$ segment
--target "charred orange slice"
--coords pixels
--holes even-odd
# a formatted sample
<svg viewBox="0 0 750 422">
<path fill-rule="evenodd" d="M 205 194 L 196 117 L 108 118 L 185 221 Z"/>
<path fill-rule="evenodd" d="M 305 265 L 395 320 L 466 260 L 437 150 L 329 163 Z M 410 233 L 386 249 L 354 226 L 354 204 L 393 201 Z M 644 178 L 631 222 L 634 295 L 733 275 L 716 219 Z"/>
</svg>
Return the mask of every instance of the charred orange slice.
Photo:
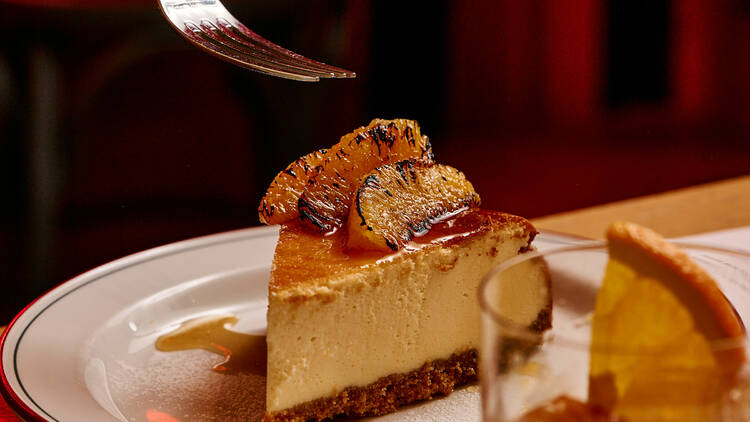
<svg viewBox="0 0 750 422">
<path fill-rule="evenodd" d="M 589 401 L 623 416 L 628 420 L 649 421 L 710 421 L 719 396 L 728 389 L 745 359 L 745 352 L 738 341 L 734 347 L 716 348 L 716 341 L 741 340 L 744 336 L 744 326 L 736 312 L 712 278 L 680 249 L 649 229 L 630 223 L 614 223 L 607 231 L 610 257 L 602 286 L 597 294 L 592 325 L 592 344 L 590 363 Z"/>
<path fill-rule="evenodd" d="M 318 172 L 327 159 L 328 150 L 320 149 L 304 156 L 291 163 L 274 178 L 261 201 L 258 210 L 258 215 L 261 222 L 267 224 L 278 224 L 298 216 L 297 209 L 297 202 L 311 176 Z"/>
<path fill-rule="evenodd" d="M 300 217 L 300 203 L 304 211 L 303 217 L 324 231 L 343 225 L 348 214 L 351 198 L 357 187 L 356 183 L 362 176 L 378 166 L 407 159 L 416 159 L 429 163 L 433 162 L 432 150 L 428 138 L 422 135 L 418 123 L 405 119 L 387 120 L 377 119 L 342 137 L 339 142 L 330 148 L 317 151 L 300 158 L 278 174 L 269 187 L 258 208 L 259 221 L 268 224 L 279 224 Z"/>
<path fill-rule="evenodd" d="M 426 233 L 433 223 L 469 207 L 479 206 L 480 198 L 462 172 L 450 166 L 436 164 L 431 166 L 410 160 L 382 166 L 363 177 L 353 201 L 347 224 L 348 232 L 348 248 L 355 249 L 378 250 L 385 251 L 396 250 L 402 247 L 414 237 Z"/>
</svg>

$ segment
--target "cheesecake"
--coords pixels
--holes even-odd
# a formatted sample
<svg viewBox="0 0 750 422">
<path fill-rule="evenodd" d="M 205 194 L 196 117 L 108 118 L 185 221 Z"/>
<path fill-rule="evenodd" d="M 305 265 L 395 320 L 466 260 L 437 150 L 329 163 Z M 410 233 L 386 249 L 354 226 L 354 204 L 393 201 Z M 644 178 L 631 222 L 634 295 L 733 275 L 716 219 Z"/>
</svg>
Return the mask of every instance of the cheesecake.
<svg viewBox="0 0 750 422">
<path fill-rule="evenodd" d="M 297 421 L 320 420 L 337 416 L 373 416 L 392 412 L 401 406 L 452 392 L 456 387 L 476 380 L 480 327 L 477 289 L 482 277 L 494 266 L 531 249 L 536 230 L 527 220 L 518 216 L 480 209 L 481 198 L 461 170 L 435 162 L 430 143 L 415 121 L 376 119 L 342 137 L 336 145 L 305 155 L 282 170 L 271 183 L 258 208 L 259 221 L 281 226 L 270 275 L 267 320 L 267 368 L 266 421 Z M 532 266 L 503 288 L 513 294 L 513 301 L 505 307 L 502 316 L 539 332 L 551 326 L 551 296 L 546 267 Z"/>
<path fill-rule="evenodd" d="M 412 240 L 402 249 L 388 253 L 363 251 L 354 253 L 346 249 L 346 233 L 340 230 L 322 237 L 298 222 L 282 224 L 273 262 L 269 287 L 266 421 L 294 421 L 319 420 L 339 415 L 356 416 L 385 414 L 408 403 L 450 393 L 456 387 L 477 379 L 477 351 L 480 339 L 480 312 L 476 297 L 479 281 L 493 266 L 530 249 L 536 230 L 527 220 L 513 215 L 474 208 L 433 225 L 427 233 Z M 535 268 L 521 282 L 514 314 L 506 316 L 537 331 L 549 328 L 551 320 L 549 281 L 543 268 Z"/>
</svg>

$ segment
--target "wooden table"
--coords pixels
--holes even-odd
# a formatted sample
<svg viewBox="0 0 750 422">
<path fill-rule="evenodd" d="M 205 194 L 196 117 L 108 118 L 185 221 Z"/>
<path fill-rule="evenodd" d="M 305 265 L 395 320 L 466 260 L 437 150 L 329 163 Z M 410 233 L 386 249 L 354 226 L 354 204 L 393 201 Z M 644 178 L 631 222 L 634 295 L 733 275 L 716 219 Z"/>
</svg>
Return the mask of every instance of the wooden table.
<svg viewBox="0 0 750 422">
<path fill-rule="evenodd" d="M 650 227 L 668 237 L 674 237 L 750 225 L 750 175 L 738 178 L 626 200 L 599 206 L 537 218 L 532 221 L 539 230 L 550 230 L 594 238 L 601 238 L 608 223 L 617 220 L 627 220 Z M 0 422 L 18 421 L 7 409 L 0 399 Z M 0 333 L 5 329 L 0 326 Z"/>
<path fill-rule="evenodd" d="M 705 232 L 750 225 L 750 175 L 738 178 L 616 202 L 604 205 L 532 219 L 538 229 L 545 229 L 594 238 L 602 238 L 608 224 L 616 220 L 626 220 L 647 226 L 667 237 L 676 237 Z"/>
</svg>

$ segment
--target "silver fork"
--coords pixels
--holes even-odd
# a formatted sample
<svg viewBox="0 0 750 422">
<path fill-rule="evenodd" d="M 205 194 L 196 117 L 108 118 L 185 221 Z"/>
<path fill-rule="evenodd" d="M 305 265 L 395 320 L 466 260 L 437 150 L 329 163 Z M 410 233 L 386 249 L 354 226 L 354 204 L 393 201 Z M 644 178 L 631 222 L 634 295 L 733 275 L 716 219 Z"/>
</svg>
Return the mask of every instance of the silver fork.
<svg viewBox="0 0 750 422">
<path fill-rule="evenodd" d="M 315 61 L 283 48 L 256 34 L 232 16 L 219 0 L 157 0 L 162 13 L 174 29 L 190 42 L 212 55 L 240 66 L 269 75 L 301 81 L 315 82 L 322 78 L 355 78 L 356 73 Z"/>
</svg>

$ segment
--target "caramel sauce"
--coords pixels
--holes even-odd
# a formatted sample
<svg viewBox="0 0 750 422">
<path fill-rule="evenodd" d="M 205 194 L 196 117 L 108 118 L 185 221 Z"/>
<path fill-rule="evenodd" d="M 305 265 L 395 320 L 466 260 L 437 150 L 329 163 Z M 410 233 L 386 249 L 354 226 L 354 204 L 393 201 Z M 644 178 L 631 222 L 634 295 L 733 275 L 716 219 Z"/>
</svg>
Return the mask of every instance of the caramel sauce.
<svg viewBox="0 0 750 422">
<path fill-rule="evenodd" d="M 237 322 L 237 318 L 233 316 L 222 315 L 197 318 L 185 322 L 175 330 L 159 337 L 155 342 L 156 349 L 164 352 L 181 351 L 195 349 L 201 349 L 225 357 L 222 361 L 217 363 L 212 367 L 213 371 L 226 374 L 246 373 L 257 375 L 265 375 L 267 354 L 266 341 L 265 336 L 240 333 L 226 329 L 226 325 L 232 325 Z"/>
<path fill-rule="evenodd" d="M 297 285 L 307 280 L 320 279 L 328 279 L 333 276 L 355 271 L 383 260 L 391 259 L 399 254 L 414 253 L 425 248 L 439 245 L 448 246 L 461 243 L 479 234 L 487 232 L 491 227 L 513 221 L 527 226 L 533 232 L 534 230 L 526 220 L 512 215 L 494 211 L 472 208 L 445 220 L 436 223 L 422 236 L 416 237 L 401 250 L 387 253 L 373 251 L 347 250 L 346 246 L 348 234 L 345 229 L 340 229 L 325 236 L 309 231 L 301 224 L 297 222 L 282 225 L 274 258 L 270 290 L 276 291 Z"/>
</svg>

